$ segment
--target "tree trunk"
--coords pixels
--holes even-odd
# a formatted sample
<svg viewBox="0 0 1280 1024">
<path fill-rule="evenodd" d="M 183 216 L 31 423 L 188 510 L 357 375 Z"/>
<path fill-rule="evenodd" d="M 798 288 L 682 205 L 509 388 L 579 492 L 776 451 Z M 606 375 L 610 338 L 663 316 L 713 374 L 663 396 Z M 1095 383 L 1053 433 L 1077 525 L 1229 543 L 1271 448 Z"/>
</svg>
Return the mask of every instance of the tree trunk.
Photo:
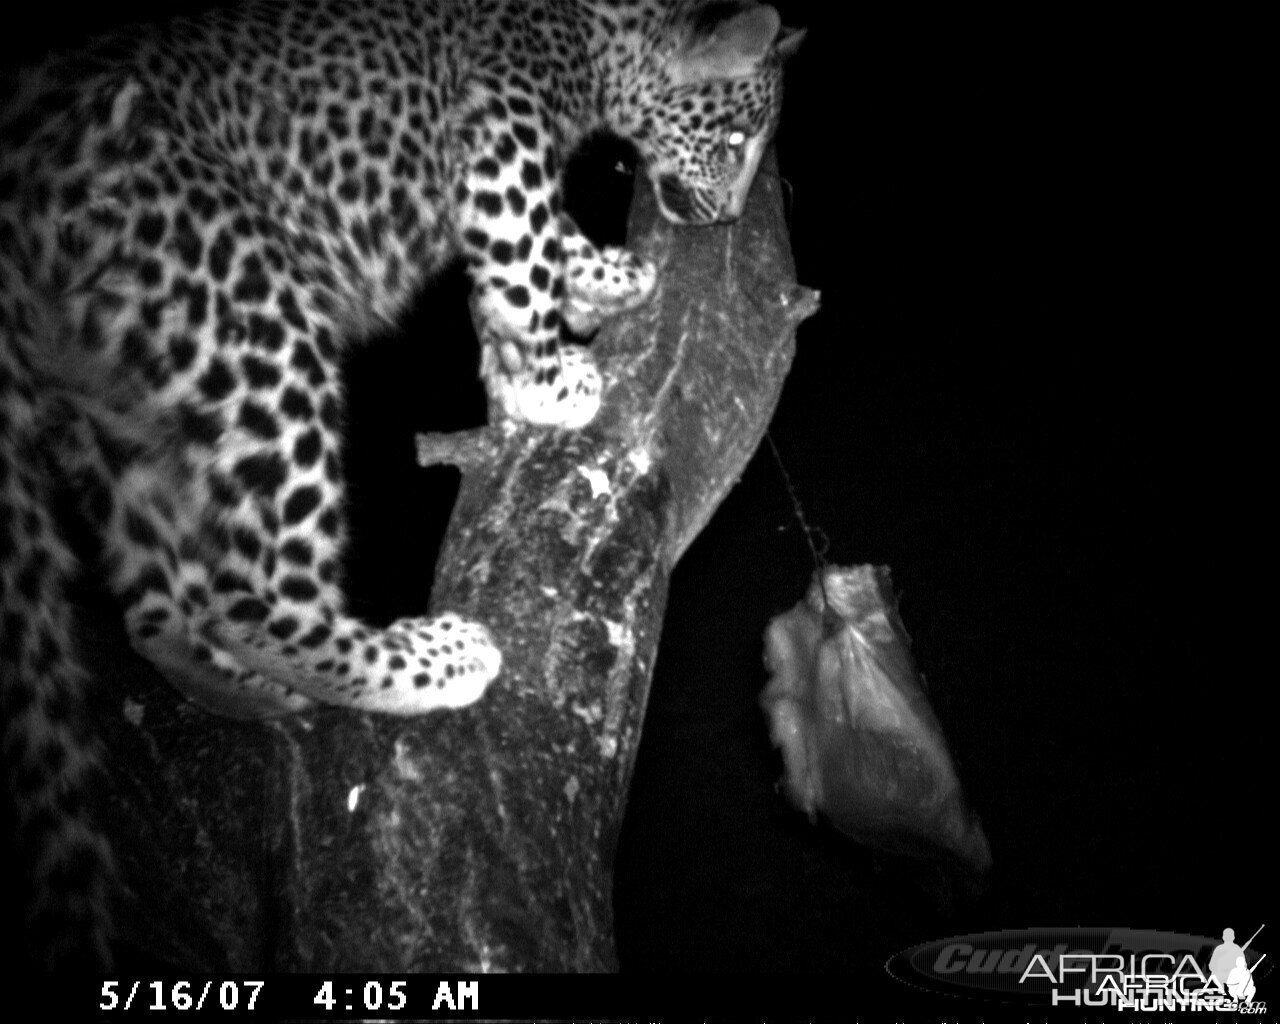
<svg viewBox="0 0 1280 1024">
<path fill-rule="evenodd" d="M 659 263 L 659 284 L 650 303 L 606 326 L 593 344 L 609 384 L 601 416 L 583 432 L 496 428 L 420 439 L 421 458 L 461 464 L 464 479 L 436 571 L 432 604 L 486 621 L 504 651 L 503 671 L 481 701 L 468 709 L 404 719 L 325 709 L 266 724 L 223 721 L 182 702 L 164 686 L 130 677 L 122 705 L 118 689 L 98 691 L 115 773 L 111 828 L 135 897 L 122 907 L 126 947 L 185 970 L 580 971 L 615 968 L 611 899 L 613 855 L 634 764 L 672 567 L 740 475 L 770 420 L 793 356 L 795 327 L 817 308 L 817 295 L 795 285 L 776 167 L 769 157 L 743 219 L 727 227 L 676 229 L 660 219 L 646 183 L 637 189 L 628 244 Z"/>
</svg>

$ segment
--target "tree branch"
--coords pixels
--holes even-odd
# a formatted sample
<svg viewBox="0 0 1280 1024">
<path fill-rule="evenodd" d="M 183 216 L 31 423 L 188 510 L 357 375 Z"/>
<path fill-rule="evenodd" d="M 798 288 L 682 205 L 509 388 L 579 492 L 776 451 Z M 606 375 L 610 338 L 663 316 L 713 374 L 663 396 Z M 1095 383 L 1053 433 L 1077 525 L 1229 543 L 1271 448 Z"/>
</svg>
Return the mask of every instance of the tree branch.
<svg viewBox="0 0 1280 1024">
<path fill-rule="evenodd" d="M 459 464 L 466 472 L 436 572 L 433 604 L 486 621 L 504 651 L 503 672 L 480 703 L 459 711 L 406 720 L 326 709 L 265 725 L 223 722 L 154 690 L 145 700 L 159 712 L 140 729 L 116 708 L 113 743 L 134 750 L 140 764 L 115 797 L 131 880 L 140 897 L 128 927 L 133 943 L 185 967 L 300 970 L 581 971 L 615 967 L 611 909 L 612 861 L 639 739 L 672 567 L 737 479 L 768 425 L 794 352 L 794 329 L 817 309 L 817 295 L 795 285 L 776 170 L 769 158 L 742 221 L 723 227 L 674 229 L 660 219 L 646 185 L 637 189 L 629 245 L 659 262 L 659 283 L 652 302 L 607 326 L 594 343 L 609 385 L 601 415 L 580 433 L 497 427 L 420 441 L 420 458 Z"/>
</svg>

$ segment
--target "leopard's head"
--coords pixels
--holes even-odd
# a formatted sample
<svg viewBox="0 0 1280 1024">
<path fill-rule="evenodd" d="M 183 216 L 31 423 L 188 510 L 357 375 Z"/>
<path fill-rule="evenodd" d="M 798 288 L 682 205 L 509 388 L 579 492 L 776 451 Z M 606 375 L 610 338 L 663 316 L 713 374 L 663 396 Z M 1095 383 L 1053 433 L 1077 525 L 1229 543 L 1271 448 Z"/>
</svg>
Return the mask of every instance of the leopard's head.
<svg viewBox="0 0 1280 1024">
<path fill-rule="evenodd" d="M 777 10 L 764 4 L 712 1 L 688 13 L 658 53 L 651 88 L 644 90 L 650 107 L 632 135 L 647 168 L 659 206 L 666 218 L 675 223 L 696 224 L 727 222 L 740 217 L 765 148 L 776 127 L 781 103 L 783 62 L 799 47 L 805 32 L 783 29 Z"/>
</svg>

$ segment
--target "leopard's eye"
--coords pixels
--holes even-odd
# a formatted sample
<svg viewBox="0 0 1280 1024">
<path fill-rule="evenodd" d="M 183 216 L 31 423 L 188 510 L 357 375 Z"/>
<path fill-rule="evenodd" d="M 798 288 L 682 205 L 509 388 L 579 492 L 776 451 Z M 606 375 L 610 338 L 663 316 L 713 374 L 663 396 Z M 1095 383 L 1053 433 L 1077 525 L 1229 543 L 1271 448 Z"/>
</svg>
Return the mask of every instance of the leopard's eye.
<svg viewBox="0 0 1280 1024">
<path fill-rule="evenodd" d="M 727 146 L 732 149 L 739 149 L 745 145 L 746 139 L 746 135 L 744 131 L 735 129 L 730 131 L 726 139 Z"/>
</svg>

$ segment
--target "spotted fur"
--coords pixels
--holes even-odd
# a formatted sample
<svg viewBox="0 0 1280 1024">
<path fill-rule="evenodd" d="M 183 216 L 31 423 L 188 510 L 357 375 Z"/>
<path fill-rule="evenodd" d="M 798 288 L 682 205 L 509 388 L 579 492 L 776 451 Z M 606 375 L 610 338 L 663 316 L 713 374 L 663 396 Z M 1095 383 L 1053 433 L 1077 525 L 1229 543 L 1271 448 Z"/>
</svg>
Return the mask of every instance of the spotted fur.
<svg viewBox="0 0 1280 1024">
<path fill-rule="evenodd" d="M 98 762 L 78 708 L 79 677 L 64 590 L 76 565 L 51 510 L 56 496 L 69 493 L 103 548 L 101 573 L 121 602 L 131 643 L 189 697 L 221 713 L 253 717 L 296 711 L 317 701 L 377 712 L 416 714 L 476 701 L 499 672 L 501 654 L 485 626 L 448 613 L 371 629 L 346 613 L 337 575 L 343 532 L 338 363 L 343 346 L 396 319 L 430 276 L 456 258 L 467 264 L 486 384 L 496 408 L 511 420 L 571 429 L 590 422 L 601 400 L 601 378 L 585 348 L 561 344 L 561 326 L 588 334 L 604 317 L 642 302 L 654 285 L 654 267 L 622 249 L 596 249 L 561 208 L 561 168 L 586 132 L 608 130 L 636 143 L 664 213 L 675 222 L 712 223 L 737 217 L 778 112 L 781 60 L 797 45 L 769 6 L 696 0 L 299 0 L 250 3 L 107 39 L 76 55 L 51 59 L 18 79 L 0 118 L 0 657 L 8 776 L 36 894 L 31 927 L 70 937 L 52 956 L 105 958 L 107 938 L 101 911 L 110 855 L 81 798 Z"/>
</svg>

